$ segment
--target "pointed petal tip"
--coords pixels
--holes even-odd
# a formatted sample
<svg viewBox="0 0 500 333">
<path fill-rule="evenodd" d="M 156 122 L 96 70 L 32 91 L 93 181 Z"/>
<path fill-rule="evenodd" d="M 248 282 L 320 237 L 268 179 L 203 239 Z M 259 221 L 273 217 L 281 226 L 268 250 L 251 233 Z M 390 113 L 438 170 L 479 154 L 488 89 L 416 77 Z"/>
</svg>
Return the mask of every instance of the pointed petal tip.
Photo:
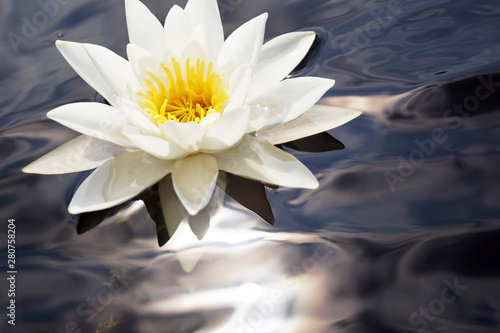
<svg viewBox="0 0 500 333">
<path fill-rule="evenodd" d="M 36 174 L 47 175 L 62 174 L 62 172 L 60 173 L 56 171 L 56 172 L 50 168 L 40 164 L 39 162 L 45 155 L 40 158 L 25 166 L 21 169 L 22 172 L 28 174 Z"/>
<path fill-rule="evenodd" d="M 183 159 L 176 160 L 172 174 L 173 186 L 175 193 L 189 215 L 193 216 L 197 215 L 200 211 L 208 205 L 213 195 L 218 175 L 218 165 L 216 159 L 210 155 L 202 154 L 191 155 Z"/>
<path fill-rule="evenodd" d="M 354 110 L 354 109 L 352 110 L 353 118 L 355 118 L 361 115 L 363 112 L 359 110 Z"/>
<path fill-rule="evenodd" d="M 206 209 L 201 211 L 195 216 L 190 216 L 188 220 L 188 223 L 191 229 L 191 230 L 198 240 L 200 241 L 204 238 L 208 231 L 210 226 L 210 216 L 207 210 Z"/>
<path fill-rule="evenodd" d="M 69 207 L 68 205 L 68 210 L 69 214 L 73 215 L 77 215 L 83 213 L 83 212 L 82 208 L 77 206 L 73 205 L 70 203 Z"/>
<path fill-rule="evenodd" d="M 300 31 L 292 32 L 284 35 L 290 35 L 294 37 L 293 39 L 306 39 L 308 43 L 312 44 L 317 35 L 315 31 L 310 30 L 306 31 Z"/>
<path fill-rule="evenodd" d="M 198 232 L 195 232 L 193 229 L 193 233 L 198 240 L 198 241 L 202 241 L 205 236 L 207 232 L 208 231 L 200 232 L 202 233 Z"/>
<path fill-rule="evenodd" d="M 311 181 L 310 185 L 311 186 L 306 188 L 310 189 L 315 189 L 319 188 L 319 182 L 316 177 L 314 177 L 314 181 Z"/>
<path fill-rule="evenodd" d="M 350 121 L 360 116 L 364 112 L 357 110 L 352 110 L 352 112 L 350 116 L 350 119 L 347 121 Z"/>
<path fill-rule="evenodd" d="M 48 170 L 44 171 L 43 168 L 37 167 L 37 165 L 35 163 L 38 161 L 34 161 L 21 169 L 22 172 L 28 174 L 42 174 L 40 175 L 46 174 L 44 175 L 57 174 L 49 171 L 51 170 Z"/>
<path fill-rule="evenodd" d="M 246 23 L 253 21 L 253 22 L 260 21 L 262 22 L 260 22 L 263 26 L 266 23 L 269 16 L 270 15 L 266 12 L 263 13 L 257 16 L 252 19 L 251 19 Z"/>
<path fill-rule="evenodd" d="M 363 114 L 363 111 L 356 109 L 347 108 L 334 106 L 335 105 L 321 104 L 315 104 L 311 110 L 315 108 L 319 110 L 319 111 L 323 110 L 325 112 L 337 110 L 340 112 L 342 112 L 344 117 L 345 117 L 350 120 L 345 121 L 347 122 Z"/>
<path fill-rule="evenodd" d="M 192 202 L 188 199 L 181 195 L 177 194 L 178 197 L 185 210 L 186 210 L 189 215 L 189 216 L 193 217 L 197 215 L 200 211 L 204 209 L 208 203 L 201 204 L 197 204 Z M 176 185 L 174 185 L 174 189 L 177 189 Z"/>
<path fill-rule="evenodd" d="M 309 175 L 308 176 L 303 178 L 301 183 L 299 184 L 297 184 L 296 188 L 301 188 L 311 190 L 315 190 L 319 188 L 319 182 L 315 175 L 308 169 L 306 170 L 309 171 Z"/>
<path fill-rule="evenodd" d="M 179 199 L 183 205 L 184 208 L 190 216 L 194 216 L 203 208 L 199 207 L 196 207 L 192 205 L 188 202 L 187 203 L 185 198 L 181 199 L 179 196 Z"/>
<path fill-rule="evenodd" d="M 335 85 L 336 81 L 333 79 L 317 77 L 315 77 L 316 78 L 324 82 L 323 83 L 326 89 L 326 87 L 329 87 L 327 90 L 327 91 L 333 87 Z M 309 76 L 309 77 L 314 78 L 314 77 Z"/>
<path fill-rule="evenodd" d="M 73 47 L 79 45 L 83 45 L 86 43 L 81 43 L 72 41 L 60 40 L 56 40 L 55 43 L 55 45 L 57 48 L 61 53 L 64 51 L 68 50 Z"/>
<path fill-rule="evenodd" d="M 313 43 L 317 36 L 316 32 L 314 31 L 305 31 L 301 32 L 297 32 L 297 34 L 298 38 L 302 38 L 305 40 L 309 47 L 308 46 L 308 50 L 310 49 Z"/>
<path fill-rule="evenodd" d="M 94 205 L 93 207 L 87 208 L 84 207 L 80 205 L 76 204 L 72 200 L 68 206 L 68 213 L 72 215 L 79 215 L 84 213 L 93 212 L 116 206 L 117 205 L 112 206 L 100 205 Z"/>
<path fill-rule="evenodd" d="M 32 167 L 30 165 L 32 164 L 28 165 L 22 168 L 21 170 L 23 173 L 32 174 L 37 172 L 34 172 Z"/>
<path fill-rule="evenodd" d="M 54 113 L 53 111 L 57 109 L 58 108 L 54 109 L 53 109 L 47 112 L 46 117 L 52 120 L 55 120 L 53 119 Z"/>
<path fill-rule="evenodd" d="M 263 21 L 263 23 L 267 22 L 267 20 L 269 16 L 270 15 L 266 12 L 265 12 L 261 14 L 255 18 L 255 19 Z"/>
</svg>

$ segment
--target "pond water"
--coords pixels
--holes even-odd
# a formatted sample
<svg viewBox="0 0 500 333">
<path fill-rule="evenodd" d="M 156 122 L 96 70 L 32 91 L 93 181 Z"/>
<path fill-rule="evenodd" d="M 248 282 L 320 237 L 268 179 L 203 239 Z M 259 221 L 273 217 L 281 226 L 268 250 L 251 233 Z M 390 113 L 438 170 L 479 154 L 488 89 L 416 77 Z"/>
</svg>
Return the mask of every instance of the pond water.
<svg viewBox="0 0 500 333">
<path fill-rule="evenodd" d="M 219 0 L 226 35 L 244 22 L 263 12 L 269 13 L 265 39 L 290 31 L 314 30 L 318 36 L 312 52 L 294 74 L 335 78 L 336 84 L 320 103 L 355 108 L 365 112 L 358 118 L 328 133 L 346 145 L 341 151 L 309 152 L 285 148 L 309 167 L 321 182 L 318 190 L 265 189 L 276 220 L 273 227 L 226 196 L 222 210 L 211 220 L 211 228 L 202 242 L 186 238 L 159 247 L 155 225 L 141 202 L 129 202 L 116 209 L 102 224 L 82 234 L 77 233 L 78 217 L 67 214 L 67 206 L 75 190 L 87 173 L 52 176 L 22 174 L 22 167 L 78 134 L 45 118 L 46 112 L 65 103 L 96 100 L 96 94 L 68 65 L 53 45 L 57 39 L 100 44 L 124 56 L 127 38 L 123 0 L 67 0 L 25 1 L 3 0 L 0 5 L 0 87 L 0 214 L 1 272 L 1 332 L 218 332 L 222 333 L 381 332 L 500 332 L 500 116 L 500 5 L 499 1 L 455 0 L 332 1 L 320 0 Z M 15 326 L 9 324 L 6 309 L 12 297 L 8 296 L 7 233 L 10 219 L 15 219 L 16 241 Z M 143 1 L 162 21 L 173 4 L 184 6 L 186 1 Z M 185 267 L 196 264 L 190 273 Z"/>
</svg>

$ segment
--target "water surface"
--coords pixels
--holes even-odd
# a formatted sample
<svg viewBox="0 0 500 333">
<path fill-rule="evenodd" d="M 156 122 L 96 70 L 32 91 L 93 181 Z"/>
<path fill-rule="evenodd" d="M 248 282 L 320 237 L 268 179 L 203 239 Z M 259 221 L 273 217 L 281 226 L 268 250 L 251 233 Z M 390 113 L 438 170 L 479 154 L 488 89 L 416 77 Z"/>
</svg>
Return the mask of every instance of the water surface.
<svg viewBox="0 0 500 333">
<path fill-rule="evenodd" d="M 284 188 L 266 190 L 275 216 L 273 228 L 226 196 L 224 207 L 212 221 L 212 227 L 203 242 L 187 239 L 158 247 L 155 227 L 141 202 L 129 202 L 99 226 L 79 236 L 76 231 L 78 219 L 65 211 L 74 191 L 87 173 L 53 176 L 22 174 L 20 168 L 78 134 L 46 119 L 45 112 L 65 103 L 96 100 L 96 92 L 78 77 L 54 47 L 55 39 L 101 44 L 124 56 L 127 37 L 122 0 L 96 1 L 63 1 L 41 20 L 44 2 L 7 0 L 0 3 L 0 51 L 4 58 L 0 65 L 0 203 L 2 252 L 6 247 L 7 218 L 16 218 L 17 264 L 16 327 L 9 326 L 2 311 L 1 332 L 228 332 L 284 333 L 317 332 L 500 332 L 500 271 L 498 267 L 500 227 L 500 117 L 496 114 L 500 109 L 500 5 L 494 1 L 450 0 L 428 1 L 304 1 L 219 1 L 226 35 L 247 20 L 263 12 L 269 12 L 266 39 L 294 30 L 313 30 L 319 35 L 313 51 L 293 75 L 313 75 L 337 80 L 321 103 L 362 109 L 364 115 L 329 133 L 344 144 L 346 149 L 317 153 L 288 150 L 306 164 L 320 180 L 320 188 L 314 191 Z M 186 1 L 149 1 L 144 1 L 162 21 L 172 4 L 184 6 Z M 187 274 L 179 263 L 199 261 L 193 271 Z M 8 301 L 3 279 L 0 303 L 4 310 Z M 36 21 L 40 27 L 30 31 L 26 26 Z M 12 33 L 24 39 L 13 44 Z M 6 273 L 6 259 L 0 265 Z"/>
</svg>

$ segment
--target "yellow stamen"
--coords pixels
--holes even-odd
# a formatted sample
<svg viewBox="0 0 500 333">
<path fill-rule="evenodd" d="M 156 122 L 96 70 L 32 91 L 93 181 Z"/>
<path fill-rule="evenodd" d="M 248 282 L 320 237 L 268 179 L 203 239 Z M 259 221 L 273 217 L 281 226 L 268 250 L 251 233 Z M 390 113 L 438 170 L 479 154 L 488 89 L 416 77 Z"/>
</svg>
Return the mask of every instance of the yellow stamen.
<svg viewBox="0 0 500 333">
<path fill-rule="evenodd" d="M 147 72 L 150 78 L 143 81 L 147 93 L 138 93 L 138 100 L 143 110 L 150 114 L 157 124 L 163 123 L 167 121 L 186 122 L 194 121 L 198 123 L 204 119 L 209 114 L 216 112 L 222 113 L 227 101 L 229 98 L 226 91 L 223 77 L 213 71 L 213 64 L 211 61 L 207 66 L 205 61 L 197 59 L 195 66 L 191 66 L 189 57 L 186 61 L 184 71 L 184 73 L 179 62 L 173 57 L 171 68 L 163 63 L 161 65 L 166 75 L 166 80 L 162 81 L 159 76 L 151 72 Z"/>
</svg>

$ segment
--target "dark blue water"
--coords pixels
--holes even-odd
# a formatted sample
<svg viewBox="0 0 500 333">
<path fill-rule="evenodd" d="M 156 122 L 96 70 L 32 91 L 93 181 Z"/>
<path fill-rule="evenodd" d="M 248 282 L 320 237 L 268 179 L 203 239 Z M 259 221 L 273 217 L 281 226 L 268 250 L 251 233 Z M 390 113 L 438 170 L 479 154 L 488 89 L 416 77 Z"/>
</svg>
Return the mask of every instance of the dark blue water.
<svg viewBox="0 0 500 333">
<path fill-rule="evenodd" d="M 226 196 L 224 207 L 212 221 L 211 229 L 202 242 L 187 240 L 158 247 L 155 225 L 142 203 L 131 202 L 113 211 L 101 225 L 78 236 L 77 218 L 66 213 L 67 204 L 86 173 L 57 176 L 27 175 L 19 170 L 28 163 L 78 134 L 46 119 L 45 113 L 60 104 L 94 100 L 97 94 L 77 76 L 54 47 L 55 39 L 101 44 L 124 56 L 127 39 L 123 1 L 65 0 L 47 7 L 47 2 L 3 0 L 0 6 L 0 228 L 1 259 L 0 325 L 2 332 L 213 332 L 228 333 L 377 332 L 500 332 L 500 33 L 500 5 L 497 1 L 449 0 L 418 1 L 220 0 L 226 35 L 247 20 L 265 11 L 269 13 L 265 39 L 294 30 L 314 30 L 319 35 L 313 50 L 295 74 L 334 78 L 337 83 L 321 102 L 360 109 L 364 115 L 329 133 L 344 144 L 346 149 L 317 153 L 289 150 L 314 172 L 321 182 L 319 190 L 267 189 L 267 194 L 276 222 L 273 228 Z M 7 242 L 8 219 L 16 219 L 16 326 L 8 325 Z M 186 1 L 148 1 L 144 2 L 162 21 L 172 4 L 184 6 Z M 178 262 L 198 262 L 193 271 L 187 274 Z"/>
</svg>

